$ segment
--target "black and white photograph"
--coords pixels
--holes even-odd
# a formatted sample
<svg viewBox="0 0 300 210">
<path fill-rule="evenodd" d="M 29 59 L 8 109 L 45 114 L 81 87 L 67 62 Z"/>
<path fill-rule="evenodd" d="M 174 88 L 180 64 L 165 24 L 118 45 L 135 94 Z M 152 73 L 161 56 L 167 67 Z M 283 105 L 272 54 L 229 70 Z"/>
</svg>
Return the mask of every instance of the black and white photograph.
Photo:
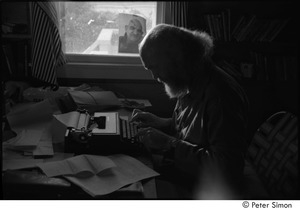
<svg viewBox="0 0 300 210">
<path fill-rule="evenodd" d="M 201 0 L 193 1 L 1 1 L 1 37 L 2 165 L 2 194 L 1 209 L 73 209 L 102 208 L 159 209 L 163 208 L 194 209 L 299 209 L 298 98 L 299 55 L 298 42 L 299 13 L 295 1 L 284 0 L 252 1 L 220 1 Z"/>
<path fill-rule="evenodd" d="M 146 19 L 140 16 L 129 14 L 128 14 L 123 13 L 119 14 L 119 52 L 122 53 L 137 53 L 139 52 L 138 47 L 139 44 L 142 40 L 145 34 L 146 28 Z"/>
</svg>

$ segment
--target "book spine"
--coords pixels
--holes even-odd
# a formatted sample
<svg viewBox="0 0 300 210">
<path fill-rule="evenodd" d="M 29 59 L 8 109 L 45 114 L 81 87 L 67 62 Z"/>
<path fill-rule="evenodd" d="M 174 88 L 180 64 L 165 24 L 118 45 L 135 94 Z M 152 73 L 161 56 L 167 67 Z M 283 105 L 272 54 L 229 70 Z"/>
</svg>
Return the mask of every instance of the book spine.
<svg viewBox="0 0 300 210">
<path fill-rule="evenodd" d="M 259 39 L 260 42 L 266 41 L 266 39 L 265 39 L 268 35 L 270 31 L 271 31 L 274 26 L 275 22 L 271 20 L 267 20 L 266 23 L 266 27 L 264 29 L 263 33 Z"/>
<path fill-rule="evenodd" d="M 13 73 L 12 69 L 8 55 L 7 48 L 7 46 L 2 45 L 2 48 L 4 56 L 8 71 L 9 75 L 13 75 Z"/>
<path fill-rule="evenodd" d="M 283 20 L 279 21 L 277 26 L 272 33 L 269 34 L 271 35 L 267 41 L 271 42 L 272 41 L 274 40 L 286 25 L 287 25 L 288 21 L 289 20 Z"/>
<path fill-rule="evenodd" d="M 231 36 L 236 39 L 236 37 L 239 31 L 242 26 L 242 24 L 245 18 L 245 16 L 241 16 L 235 26 L 232 32 Z"/>
<path fill-rule="evenodd" d="M 26 42 L 24 45 L 24 74 L 27 78 L 28 74 L 28 47 Z"/>
<path fill-rule="evenodd" d="M 230 9 L 226 9 L 227 17 L 227 34 L 228 40 L 230 43 L 231 39 L 231 10 Z"/>
<path fill-rule="evenodd" d="M 240 32 L 237 37 L 237 41 L 244 41 L 244 37 L 246 36 L 247 32 L 248 29 L 255 19 L 256 18 L 255 15 L 252 15 L 248 21 L 244 23 L 246 24 L 243 25 L 243 27 L 240 31 Z"/>
<path fill-rule="evenodd" d="M 210 34 L 210 35 L 214 37 L 215 35 L 213 31 L 212 23 L 211 20 L 210 15 L 204 15 L 204 17 L 205 21 L 208 26 Z"/>
<path fill-rule="evenodd" d="M 213 26 L 215 33 L 216 40 L 220 40 L 220 37 L 219 32 L 220 34 L 218 24 L 218 20 L 216 15 L 211 15 L 213 24 Z"/>
<path fill-rule="evenodd" d="M 228 28 L 227 24 L 227 20 L 226 15 L 224 10 L 221 14 L 222 21 L 223 33 L 224 42 L 225 41 L 227 42 L 228 41 L 227 32 Z"/>
</svg>

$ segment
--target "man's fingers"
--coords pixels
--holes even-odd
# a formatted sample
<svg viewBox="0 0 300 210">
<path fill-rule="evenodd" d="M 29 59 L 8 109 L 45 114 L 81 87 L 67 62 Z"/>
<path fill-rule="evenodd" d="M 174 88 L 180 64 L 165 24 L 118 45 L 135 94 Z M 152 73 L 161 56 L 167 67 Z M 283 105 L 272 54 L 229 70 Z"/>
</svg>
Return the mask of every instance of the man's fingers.
<svg viewBox="0 0 300 210">
<path fill-rule="evenodd" d="M 140 112 L 143 112 L 139 109 L 134 109 L 133 112 L 133 114 Z"/>
<path fill-rule="evenodd" d="M 133 122 L 131 121 L 136 121 L 137 116 L 138 118 L 138 113 L 139 113 L 142 111 L 138 109 L 134 109 L 132 113 L 130 121 Z"/>
<path fill-rule="evenodd" d="M 150 135 L 152 131 L 152 128 L 150 127 L 146 128 L 139 129 L 139 130 L 136 135 L 137 137 L 140 136 Z"/>
<path fill-rule="evenodd" d="M 130 120 L 130 122 L 134 122 L 135 121 L 140 122 L 138 121 L 143 121 L 145 120 L 145 116 L 147 116 L 147 113 L 145 112 L 139 111 L 137 112 L 132 114 L 132 116 Z"/>
</svg>

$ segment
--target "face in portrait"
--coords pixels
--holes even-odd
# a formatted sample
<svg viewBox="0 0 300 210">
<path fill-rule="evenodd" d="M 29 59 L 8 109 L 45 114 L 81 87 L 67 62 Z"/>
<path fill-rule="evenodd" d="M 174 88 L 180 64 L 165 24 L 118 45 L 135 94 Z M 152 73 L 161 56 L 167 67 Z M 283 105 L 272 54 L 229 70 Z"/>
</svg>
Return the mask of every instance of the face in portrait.
<svg viewBox="0 0 300 210">
<path fill-rule="evenodd" d="M 119 38 L 119 52 L 124 53 L 138 53 L 138 45 L 141 41 L 143 39 L 144 33 L 144 28 L 142 22 L 144 21 L 138 20 L 143 18 L 135 15 L 130 15 L 129 19 L 127 16 L 127 23 L 123 24 L 123 32 L 124 30 L 123 34 L 121 29 L 120 32 L 121 36 Z M 120 27 L 122 27 L 122 24 L 120 24 Z"/>
</svg>

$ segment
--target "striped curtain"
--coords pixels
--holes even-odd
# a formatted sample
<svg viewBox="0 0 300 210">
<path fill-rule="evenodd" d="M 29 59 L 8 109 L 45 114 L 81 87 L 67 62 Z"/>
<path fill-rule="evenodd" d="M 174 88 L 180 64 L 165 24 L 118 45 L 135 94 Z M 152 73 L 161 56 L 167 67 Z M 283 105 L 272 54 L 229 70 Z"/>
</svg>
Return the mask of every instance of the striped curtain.
<svg viewBox="0 0 300 210">
<path fill-rule="evenodd" d="M 66 59 L 62 50 L 62 45 L 60 37 L 58 28 L 59 28 L 57 15 L 57 11 L 55 6 L 55 2 L 51 2 L 33 2 L 31 3 L 32 41 L 32 76 L 52 86 L 57 87 L 57 69 L 66 63 Z"/>
<path fill-rule="evenodd" d="M 170 23 L 179 27 L 187 27 L 187 14 L 188 2 L 179 2 L 181 1 L 175 2 L 171 1 L 170 4 L 170 10 L 171 20 L 172 22 Z"/>
</svg>

